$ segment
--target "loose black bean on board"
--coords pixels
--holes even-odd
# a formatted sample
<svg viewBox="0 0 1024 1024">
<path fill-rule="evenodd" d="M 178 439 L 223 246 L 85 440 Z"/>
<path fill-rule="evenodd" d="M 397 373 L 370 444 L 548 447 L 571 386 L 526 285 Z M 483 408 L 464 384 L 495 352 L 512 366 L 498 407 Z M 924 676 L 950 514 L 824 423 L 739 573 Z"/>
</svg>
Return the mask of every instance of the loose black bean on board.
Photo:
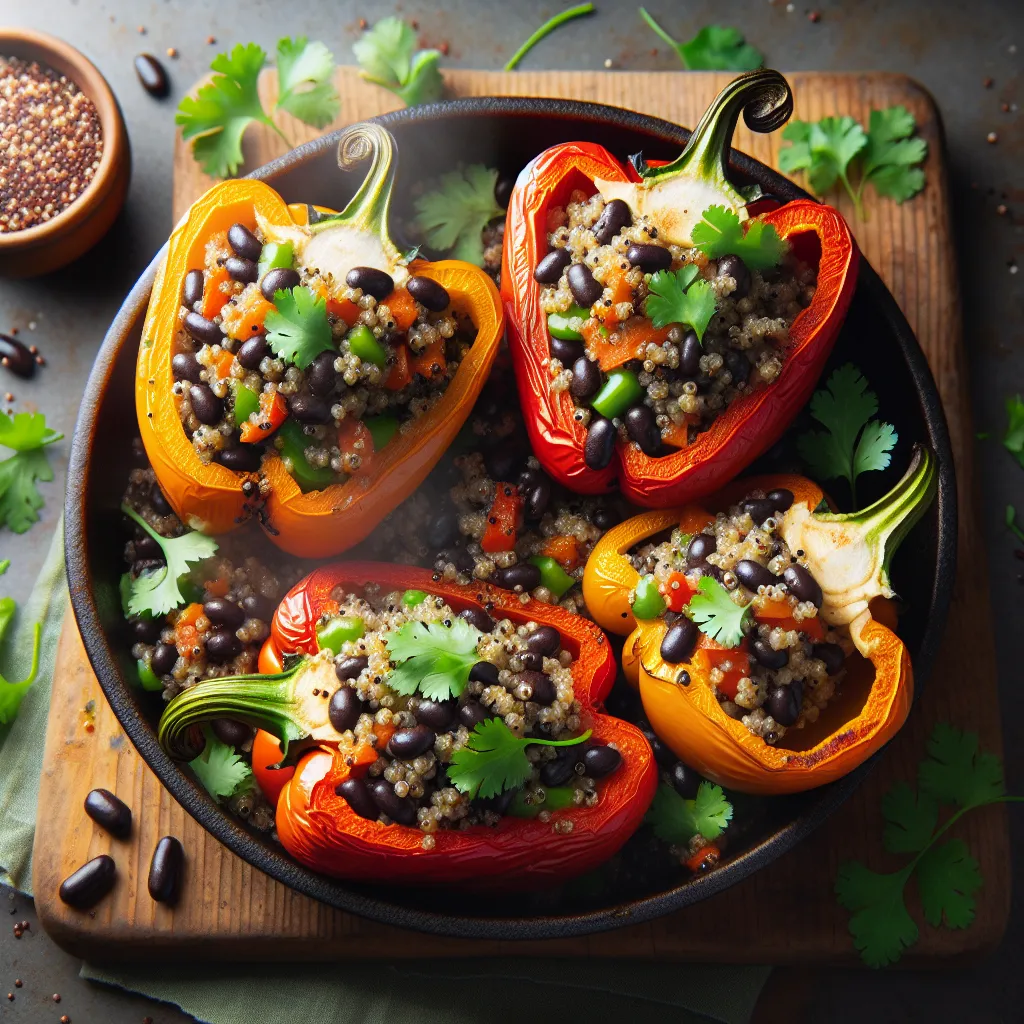
<svg viewBox="0 0 1024 1024">
<path fill-rule="evenodd" d="M 202 299 L 204 291 L 205 279 L 203 271 L 199 269 L 192 269 L 186 276 L 183 288 L 183 304 L 191 310 L 194 304 Z"/>
<path fill-rule="evenodd" d="M 214 734 L 222 743 L 232 747 L 240 747 L 248 741 L 253 735 L 253 729 L 245 723 L 235 719 L 225 718 L 213 719 L 211 724 Z"/>
<path fill-rule="evenodd" d="M 79 868 L 63 881 L 59 889 L 59 897 L 64 903 L 77 909 L 90 909 L 111 890 L 116 879 L 116 864 L 109 855 L 103 854 L 91 860 Z"/>
<path fill-rule="evenodd" d="M 269 302 L 273 302 L 277 291 L 281 290 L 288 291 L 298 286 L 300 282 L 300 276 L 297 271 L 292 268 L 272 268 L 264 275 L 260 282 L 260 290 L 264 298 Z"/>
<path fill-rule="evenodd" d="M 234 280 L 245 284 L 254 283 L 258 280 L 258 265 L 255 261 L 241 257 L 229 257 L 225 262 L 225 267 L 229 275 Z"/>
<path fill-rule="evenodd" d="M 585 463 L 589 469 L 598 470 L 606 468 L 612 459 L 617 432 L 611 420 L 601 417 L 594 417 L 589 424 L 584 450 Z"/>
<path fill-rule="evenodd" d="M 628 247 L 626 257 L 630 264 L 641 269 L 646 273 L 652 273 L 661 270 L 666 270 L 672 265 L 672 255 L 668 249 L 659 245 L 634 243 Z"/>
<path fill-rule="evenodd" d="M 394 288 L 393 278 L 385 272 L 376 268 L 361 266 L 350 269 L 346 276 L 346 283 L 353 288 L 358 288 L 365 293 L 370 295 L 379 301 L 385 298 Z"/>
<path fill-rule="evenodd" d="M 495 624 L 493 618 L 483 609 L 477 606 L 469 606 L 458 613 L 459 617 L 464 619 L 472 625 L 482 632 L 487 633 L 494 629 Z"/>
<path fill-rule="evenodd" d="M 593 397 L 600 390 L 602 382 L 602 374 L 598 363 L 582 355 L 572 365 L 572 379 L 569 385 L 570 394 L 579 401 L 583 402 Z"/>
<path fill-rule="evenodd" d="M 631 212 L 627 203 L 620 199 L 614 199 L 607 203 L 593 228 L 594 235 L 599 244 L 606 245 L 624 228 L 632 224 Z"/>
<path fill-rule="evenodd" d="M 195 384 L 189 388 L 189 397 L 192 411 L 198 420 L 205 425 L 212 425 L 218 423 L 223 415 L 223 400 L 217 397 L 209 386 L 205 384 Z"/>
<path fill-rule="evenodd" d="M 823 601 L 823 594 L 820 586 L 809 571 L 803 565 L 795 564 L 786 567 L 783 573 L 783 578 L 790 592 L 801 601 L 808 601 L 820 608 Z"/>
<path fill-rule="evenodd" d="M 515 590 L 520 587 L 523 593 L 531 591 L 539 585 L 541 580 L 541 570 L 530 562 L 524 563 L 518 563 L 508 567 L 496 569 L 491 579 L 497 585 L 509 590 Z"/>
<path fill-rule="evenodd" d="M 0 334 L 0 365 L 10 372 L 24 379 L 33 377 L 37 364 L 34 357 L 29 348 L 15 338 L 4 334 Z"/>
<path fill-rule="evenodd" d="M 342 685 L 332 694 L 328 706 L 328 714 L 331 725 L 340 733 L 354 729 L 362 712 L 362 704 L 355 690 L 348 686 Z"/>
<path fill-rule="evenodd" d="M 212 321 L 195 312 L 190 310 L 185 316 L 182 322 L 185 330 L 195 341 L 208 345 L 220 344 L 224 337 L 220 327 Z"/>
<path fill-rule="evenodd" d="M 571 263 L 571 254 L 565 249 L 554 249 L 541 259 L 534 271 L 534 278 L 538 283 L 547 284 L 556 284 L 567 266 Z"/>
<path fill-rule="evenodd" d="M 336 787 L 335 792 L 346 800 L 353 811 L 359 816 L 369 820 L 376 820 L 379 814 L 379 809 L 365 782 L 361 779 L 356 777 L 350 777 Z"/>
<path fill-rule="evenodd" d="M 698 639 L 698 628 L 692 620 L 683 617 L 673 624 L 666 632 L 660 648 L 660 653 L 663 660 L 671 664 L 678 664 L 686 660 L 691 653 Z"/>
<path fill-rule="evenodd" d="M 107 789 L 99 788 L 88 792 L 84 802 L 84 808 L 89 817 L 116 838 L 126 839 L 130 836 L 132 827 L 132 813 L 130 807 Z"/>
<path fill-rule="evenodd" d="M 603 287 L 594 277 L 590 269 L 584 264 L 572 264 L 567 271 L 567 282 L 575 300 L 581 307 L 588 308 L 600 299 L 603 293 Z"/>
<path fill-rule="evenodd" d="M 258 262 L 262 253 L 262 245 L 256 236 L 244 225 L 240 223 L 236 223 L 228 229 L 228 241 L 231 247 L 238 256 Z"/>
<path fill-rule="evenodd" d="M 443 286 L 429 277 L 414 275 L 409 277 L 406 284 L 407 291 L 418 302 L 432 312 L 442 312 L 449 306 L 450 302 L 449 294 Z"/>
<path fill-rule="evenodd" d="M 152 857 L 148 879 L 148 891 L 155 901 L 171 906 L 177 903 L 180 895 L 185 863 L 184 849 L 180 841 L 175 836 L 164 836 L 158 841 Z"/>
<path fill-rule="evenodd" d="M 561 648 L 561 638 L 557 629 L 548 625 L 541 625 L 526 638 L 526 645 L 529 651 L 550 657 L 556 656 Z"/>
<path fill-rule="evenodd" d="M 155 98 L 165 98 L 169 93 L 169 81 L 165 69 L 156 57 L 148 53 L 140 53 L 134 59 L 134 67 L 138 78 L 144 89 Z"/>
</svg>

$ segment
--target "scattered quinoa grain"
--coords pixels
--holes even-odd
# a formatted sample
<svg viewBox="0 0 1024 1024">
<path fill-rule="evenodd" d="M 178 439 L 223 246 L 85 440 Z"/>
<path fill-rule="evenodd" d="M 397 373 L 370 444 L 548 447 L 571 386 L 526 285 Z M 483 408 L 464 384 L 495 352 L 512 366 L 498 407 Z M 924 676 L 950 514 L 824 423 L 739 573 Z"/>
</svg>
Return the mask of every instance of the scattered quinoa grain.
<svg viewBox="0 0 1024 1024">
<path fill-rule="evenodd" d="M 166 56 L 173 59 L 179 57 L 179 51 L 174 47 L 168 47 L 166 50 Z"/>
<path fill-rule="evenodd" d="M 994 131 L 988 133 L 986 137 L 986 141 L 990 144 L 996 144 L 998 141 L 998 134 Z"/>
</svg>

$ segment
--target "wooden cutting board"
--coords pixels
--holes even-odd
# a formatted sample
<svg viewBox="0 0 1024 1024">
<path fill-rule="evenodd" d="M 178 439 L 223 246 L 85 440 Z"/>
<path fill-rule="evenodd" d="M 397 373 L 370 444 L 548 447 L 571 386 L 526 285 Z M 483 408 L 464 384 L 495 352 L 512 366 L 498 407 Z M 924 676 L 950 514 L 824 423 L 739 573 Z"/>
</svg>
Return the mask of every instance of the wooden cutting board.
<svg viewBox="0 0 1024 1024">
<path fill-rule="evenodd" d="M 867 220 L 855 222 L 849 205 L 839 199 L 865 254 L 893 292 L 927 354 L 945 404 L 956 458 L 960 503 L 960 569 L 953 588 L 950 628 L 925 695 L 868 780 L 832 819 L 801 845 L 746 881 L 707 901 L 661 920 L 584 938 L 530 943 L 468 942 L 432 938 L 364 921 L 301 896 L 245 863 L 206 833 L 167 793 L 128 742 L 101 694 L 70 615 L 59 647 L 42 780 L 34 875 L 37 910 L 46 929 L 61 945 L 92 960 L 151 958 L 157 946 L 166 957 L 266 958 L 530 955 L 624 957 L 757 963 L 856 962 L 844 912 L 837 906 L 832 889 L 839 861 L 857 857 L 878 870 L 892 869 L 881 849 L 880 797 L 895 779 L 913 779 L 933 723 L 946 720 L 978 733 L 985 750 L 1002 750 L 984 547 L 978 516 L 959 294 L 950 224 L 948 184 L 939 116 L 929 95 L 910 79 L 896 75 L 799 73 L 790 76 L 800 119 L 847 113 L 867 124 L 869 109 L 902 102 L 912 111 L 929 146 L 926 191 L 903 207 L 869 195 Z M 624 106 L 692 127 L 729 75 L 695 73 L 503 72 L 451 71 L 445 80 L 455 96 L 511 94 L 569 97 Z M 1009 911 L 1010 857 L 1004 809 L 995 806 L 969 815 L 956 828 L 980 861 L 984 878 L 973 926 L 964 932 L 921 926 L 921 939 L 904 964 L 942 964 L 990 950 L 1003 935 Z M 73 912 L 57 899 L 58 884 L 75 868 L 103 851 L 114 854 L 121 878 L 114 892 L 89 913 Z M 145 888 L 149 859 L 159 836 L 179 836 L 188 854 L 183 901 L 174 912 L 151 901 Z M 130 843 L 113 842 L 83 814 L 85 792 L 99 785 L 115 791 L 132 806 L 137 825 Z M 340 69 L 337 80 L 346 124 L 397 107 L 392 94 L 360 81 L 354 69 Z M 179 138 L 174 149 L 174 219 L 209 185 Z M 249 167 L 280 155 L 283 143 L 268 130 L 250 130 L 245 139 Z M 736 147 L 774 165 L 780 136 L 753 136 L 741 126 Z M 286 115 L 280 119 L 289 138 L 304 142 L 316 134 Z M 269 75 L 262 84 L 269 94 L 276 85 Z M 94 721 L 82 711 L 94 701 Z"/>
</svg>

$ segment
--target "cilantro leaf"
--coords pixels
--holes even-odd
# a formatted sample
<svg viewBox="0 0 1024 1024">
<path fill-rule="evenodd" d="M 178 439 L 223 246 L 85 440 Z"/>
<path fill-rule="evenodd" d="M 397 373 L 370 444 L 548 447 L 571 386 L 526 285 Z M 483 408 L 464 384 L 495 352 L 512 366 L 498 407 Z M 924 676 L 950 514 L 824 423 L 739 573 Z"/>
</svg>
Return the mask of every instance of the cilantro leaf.
<svg viewBox="0 0 1024 1024">
<path fill-rule="evenodd" d="M 825 117 L 817 122 L 793 121 L 783 130 L 783 139 L 793 144 L 779 153 L 779 167 L 786 174 L 805 169 L 812 189 L 818 195 L 825 193 L 840 179 L 850 195 L 854 196 L 849 177 L 850 162 L 867 146 L 867 137 L 861 125 L 852 117 Z"/>
<path fill-rule="evenodd" d="M 871 871 L 859 862 L 851 861 L 840 865 L 835 890 L 839 903 L 851 912 L 849 927 L 856 948 L 867 966 L 881 967 L 899 960 L 904 950 L 915 943 L 919 935 L 918 927 L 908 913 L 904 900 L 904 890 L 913 865 L 891 874 L 881 874 Z"/>
<path fill-rule="evenodd" d="M 390 16 L 382 19 L 370 28 L 353 46 L 353 51 L 361 68 L 361 77 L 395 93 L 409 106 L 441 99 L 443 90 L 443 82 L 437 66 L 441 53 L 435 49 L 416 51 L 417 38 L 412 27 L 397 17 Z"/>
<path fill-rule="evenodd" d="M 40 449 L 20 452 L 0 463 L 0 526 L 5 525 L 15 533 L 24 533 L 40 518 L 38 512 L 45 502 L 35 485 L 38 482 L 51 482 L 55 477 L 44 450 Z"/>
<path fill-rule="evenodd" d="M 731 600 L 730 592 L 711 576 L 703 576 L 698 585 L 698 592 L 690 599 L 689 606 L 693 619 L 708 637 L 729 648 L 736 647 L 742 641 L 745 626 L 752 614 L 752 606 L 741 607 Z"/>
<path fill-rule="evenodd" d="M 891 197 L 901 204 L 924 188 L 924 172 L 916 165 L 923 162 L 927 154 L 927 144 L 922 138 L 910 138 L 916 127 L 913 115 L 902 104 L 888 108 L 872 110 L 869 118 L 868 143 L 861 155 L 862 167 L 858 195 L 862 193 L 866 184 L 871 183 L 878 195 Z"/>
<path fill-rule="evenodd" d="M 699 834 L 709 841 L 716 839 L 727 826 L 732 817 L 733 809 L 720 787 L 707 781 L 701 783 L 695 799 L 686 799 L 679 795 L 673 787 L 665 784 L 659 785 L 644 822 L 651 825 L 659 838 L 672 845 L 685 846 L 695 834 Z"/>
<path fill-rule="evenodd" d="M 974 895 L 983 883 L 979 865 L 962 840 L 954 839 L 925 852 L 917 866 L 917 879 L 924 917 L 932 926 L 937 927 L 944 923 L 951 928 L 967 928 L 976 916 Z"/>
<path fill-rule="evenodd" d="M 1008 419 L 1007 427 L 1002 440 L 1004 447 L 1017 458 L 1018 462 L 1024 467 L 1024 402 L 1019 395 L 1006 399 L 1006 410 Z"/>
<path fill-rule="evenodd" d="M 646 301 L 646 313 L 658 329 L 674 323 L 684 324 L 692 328 L 701 341 L 715 311 L 716 301 L 714 290 L 708 282 L 702 279 L 696 280 L 697 268 L 691 263 L 676 271 L 660 270 L 651 276 L 649 284 L 649 294 Z"/>
<path fill-rule="evenodd" d="M 206 744 L 202 753 L 189 764 L 202 784 L 215 799 L 219 800 L 233 796 L 252 776 L 252 769 L 241 756 L 237 754 L 234 748 L 220 741 L 210 730 L 206 730 Z"/>
<path fill-rule="evenodd" d="M 447 770 L 448 778 L 459 791 L 472 797 L 490 798 L 506 790 L 520 787 L 530 776 L 532 765 L 525 752 L 528 745 L 541 745 L 561 747 L 576 745 L 591 737 L 591 730 L 578 737 L 561 741 L 515 737 L 501 718 L 490 718 L 477 725 L 469 736 L 465 745 L 454 752 Z"/>
<path fill-rule="evenodd" d="M 41 638 L 41 624 L 37 623 L 34 628 L 32 659 L 29 674 L 25 679 L 19 682 L 8 681 L 0 673 L 0 726 L 9 724 L 14 718 L 27 691 L 33 683 L 38 672 Z M 17 606 L 15 601 L 9 597 L 2 597 L 0 601 L 0 650 L 2 650 L 5 635 L 13 620 Z M 5 573 L 10 561 L 0 561 L 0 575 Z"/>
<path fill-rule="evenodd" d="M 484 255 L 482 232 L 489 222 L 505 214 L 493 195 L 499 172 L 480 164 L 474 164 L 444 174 L 439 179 L 437 188 L 418 197 L 415 203 L 416 216 L 415 223 L 428 245 L 438 250 L 450 252 L 452 258 L 482 266 Z"/>
<path fill-rule="evenodd" d="M 21 452 L 31 451 L 48 445 L 63 438 L 63 434 L 57 432 L 46 426 L 45 415 L 38 413 L 17 413 L 12 417 L 0 413 L 0 445 Z"/>
<path fill-rule="evenodd" d="M 906 782 L 898 782 L 883 795 L 882 812 L 886 825 L 883 834 L 883 844 L 886 850 L 893 853 L 918 853 L 929 845 L 938 820 L 938 803 L 930 794 L 923 792 L 916 794 Z"/>
<path fill-rule="evenodd" d="M 470 671 L 479 658 L 475 649 L 482 633 L 464 619 L 453 618 L 449 627 L 438 621 L 427 624 L 417 621 L 406 622 L 397 630 L 388 634 L 386 640 L 390 658 L 397 665 L 385 682 L 399 694 L 408 696 L 418 692 L 428 699 L 440 701 L 461 695 L 468 681 Z"/>
<path fill-rule="evenodd" d="M 927 750 L 929 756 L 920 764 L 918 778 L 920 788 L 941 803 L 953 803 L 964 809 L 1000 799 L 1005 793 L 1002 768 L 997 757 L 992 754 L 978 752 L 978 734 L 960 731 L 947 723 L 938 723 L 929 739 Z"/>
<path fill-rule="evenodd" d="M 680 43 L 673 39 L 642 6 L 639 13 L 648 26 L 668 45 L 676 51 L 684 67 L 690 70 L 735 70 L 740 71 L 753 70 L 762 66 L 764 57 L 754 46 L 745 43 L 743 35 L 738 29 L 729 26 L 711 25 L 704 27 L 688 42 Z"/>
<path fill-rule="evenodd" d="M 287 290 L 279 290 L 275 293 L 274 302 L 276 308 L 268 312 L 265 321 L 268 344 L 278 357 L 303 369 L 307 368 L 319 353 L 334 348 L 331 328 L 327 318 L 325 298 L 317 296 L 308 288 L 303 286 Z"/>
<path fill-rule="evenodd" d="M 692 238 L 694 245 L 713 260 L 728 255 L 735 255 L 741 258 L 748 267 L 755 270 L 764 270 L 777 266 L 788 250 L 788 243 L 779 236 L 774 227 L 756 219 L 749 221 L 745 232 L 735 211 L 715 204 L 704 211 L 701 220 L 693 227 Z"/>
<path fill-rule="evenodd" d="M 190 571 L 191 564 L 200 562 L 213 555 L 219 547 L 214 540 L 198 532 L 190 532 L 176 538 L 165 538 L 152 529 L 129 505 L 122 504 L 121 511 L 144 529 L 161 547 L 167 565 L 150 574 L 144 574 L 132 580 L 128 604 L 128 612 L 133 615 L 149 613 L 156 615 L 163 615 L 183 604 L 185 600 L 179 588 L 179 579 Z"/>
<path fill-rule="evenodd" d="M 891 425 L 870 419 L 878 411 L 878 399 L 859 370 L 848 362 L 830 374 L 825 389 L 814 392 L 810 407 L 811 415 L 827 430 L 810 432 L 797 437 L 797 450 L 812 474 L 819 479 L 844 478 L 850 486 L 852 499 L 856 505 L 856 479 L 862 472 L 888 467 L 898 435 Z"/>
<path fill-rule="evenodd" d="M 340 111 L 340 98 L 333 85 L 334 57 L 323 42 L 310 42 L 303 36 L 293 39 L 286 37 L 279 40 L 277 46 L 276 61 L 278 72 L 279 94 L 276 107 L 287 111 L 305 123 L 321 128 L 331 123 Z"/>
</svg>

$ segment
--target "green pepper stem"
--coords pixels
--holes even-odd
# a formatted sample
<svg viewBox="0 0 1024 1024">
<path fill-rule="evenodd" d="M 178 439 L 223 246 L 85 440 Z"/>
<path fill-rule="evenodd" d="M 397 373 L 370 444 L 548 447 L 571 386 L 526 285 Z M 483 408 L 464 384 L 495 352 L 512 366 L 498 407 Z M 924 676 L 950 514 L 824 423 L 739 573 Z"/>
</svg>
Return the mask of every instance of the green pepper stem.
<svg viewBox="0 0 1024 1024">
<path fill-rule="evenodd" d="M 174 759 L 191 761 L 202 752 L 204 742 L 201 727 L 202 723 L 221 718 L 231 718 L 270 732 L 281 740 L 282 750 L 286 755 L 288 743 L 305 737 L 308 733 L 296 717 L 299 707 L 295 692 L 295 679 L 304 662 L 300 662 L 282 674 L 250 674 L 204 680 L 178 694 L 168 704 L 161 717 L 158 734 L 160 744 Z"/>
<path fill-rule="evenodd" d="M 759 69 L 739 76 L 725 87 L 704 114 L 680 156 L 670 163 L 660 167 L 650 167 L 634 158 L 634 166 L 644 179 L 664 181 L 682 174 L 703 180 L 728 192 L 735 192 L 740 205 L 745 201 L 729 182 L 726 173 L 727 155 L 741 110 L 748 128 L 757 133 L 767 133 L 777 130 L 789 119 L 793 110 L 793 96 L 788 82 L 779 72 L 769 69 Z"/>
</svg>

